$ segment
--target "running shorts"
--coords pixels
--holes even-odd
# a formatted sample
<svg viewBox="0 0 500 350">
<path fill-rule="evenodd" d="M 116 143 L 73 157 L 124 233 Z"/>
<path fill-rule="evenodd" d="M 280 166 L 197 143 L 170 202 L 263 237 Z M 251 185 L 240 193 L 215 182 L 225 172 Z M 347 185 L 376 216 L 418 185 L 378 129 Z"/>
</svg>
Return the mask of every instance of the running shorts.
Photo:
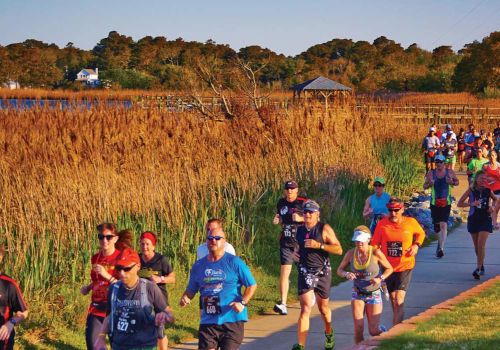
<svg viewBox="0 0 500 350">
<path fill-rule="evenodd" d="M 298 271 L 298 294 L 299 296 L 306 293 L 312 289 L 320 298 L 324 299 L 328 299 L 330 294 L 331 282 L 331 266 L 324 267 L 319 273 L 315 273 L 307 272 L 306 269 L 299 266 Z"/>
<path fill-rule="evenodd" d="M 351 296 L 351 300 L 360 300 L 365 302 L 365 304 L 381 304 L 382 302 L 382 297 L 381 290 L 379 289 L 370 293 L 360 293 L 358 289 L 359 288 L 353 287 L 352 290 Z"/>
<path fill-rule="evenodd" d="M 290 247 L 281 245 L 280 248 L 280 261 L 281 265 L 292 265 L 293 263 L 298 261 L 297 250 L 297 246 Z"/>
<path fill-rule="evenodd" d="M 439 228 L 439 223 L 441 222 L 445 222 L 447 223 L 449 219 L 451 210 L 451 205 L 448 205 L 444 207 L 438 207 L 434 205 L 430 206 L 432 221 L 435 226 L 435 230 L 437 233 L 440 229 Z M 436 224 L 437 226 L 437 232 L 436 229 Z"/>
<path fill-rule="evenodd" d="M 199 350 L 217 349 L 224 350 L 238 350 L 244 338 L 244 322 L 240 321 L 238 322 L 225 323 L 220 325 L 214 324 L 200 324 L 198 337 L 199 341 L 198 346 Z"/>
<path fill-rule="evenodd" d="M 409 269 L 411 270 L 407 270 L 399 272 L 394 272 L 386 279 L 386 283 L 389 294 L 397 290 L 401 290 L 406 291 L 408 288 L 411 281 L 413 269 Z"/>
</svg>

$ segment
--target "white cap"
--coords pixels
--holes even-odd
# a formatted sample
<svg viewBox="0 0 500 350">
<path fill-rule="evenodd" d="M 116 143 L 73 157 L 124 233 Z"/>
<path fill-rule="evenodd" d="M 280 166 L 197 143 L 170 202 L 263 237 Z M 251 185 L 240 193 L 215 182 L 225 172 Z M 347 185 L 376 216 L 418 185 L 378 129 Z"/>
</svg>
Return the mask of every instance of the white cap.
<svg viewBox="0 0 500 350">
<path fill-rule="evenodd" d="M 429 131 L 434 131 L 435 133 L 436 129 L 435 127 L 434 127 L 430 127 Z"/>
<path fill-rule="evenodd" d="M 356 230 L 355 232 L 354 230 L 352 241 L 357 241 L 365 243 L 369 243 L 371 239 L 371 234 L 367 232 L 358 230 Z"/>
</svg>

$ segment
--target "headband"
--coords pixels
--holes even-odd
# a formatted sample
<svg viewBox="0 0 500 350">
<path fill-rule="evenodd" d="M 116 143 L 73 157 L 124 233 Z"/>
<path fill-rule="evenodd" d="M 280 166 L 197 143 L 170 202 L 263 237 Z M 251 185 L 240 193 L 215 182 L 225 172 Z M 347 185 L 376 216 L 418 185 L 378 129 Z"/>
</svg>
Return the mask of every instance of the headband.
<svg viewBox="0 0 500 350">
<path fill-rule="evenodd" d="M 140 239 L 141 240 L 145 239 L 149 239 L 155 247 L 157 242 L 156 236 L 153 233 L 149 232 L 145 232 L 141 234 Z"/>
</svg>

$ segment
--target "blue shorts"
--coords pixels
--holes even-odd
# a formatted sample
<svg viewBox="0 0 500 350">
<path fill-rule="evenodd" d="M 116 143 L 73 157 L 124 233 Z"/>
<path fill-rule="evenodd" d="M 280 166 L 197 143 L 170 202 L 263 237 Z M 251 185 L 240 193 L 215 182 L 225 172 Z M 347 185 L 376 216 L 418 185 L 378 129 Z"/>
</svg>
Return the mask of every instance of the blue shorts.
<svg viewBox="0 0 500 350">
<path fill-rule="evenodd" d="M 359 293 L 357 288 L 353 287 L 352 289 L 351 300 L 360 300 L 365 302 L 365 304 L 381 304 L 382 302 L 382 297 L 381 290 L 379 289 L 369 294 L 363 294 Z"/>
</svg>

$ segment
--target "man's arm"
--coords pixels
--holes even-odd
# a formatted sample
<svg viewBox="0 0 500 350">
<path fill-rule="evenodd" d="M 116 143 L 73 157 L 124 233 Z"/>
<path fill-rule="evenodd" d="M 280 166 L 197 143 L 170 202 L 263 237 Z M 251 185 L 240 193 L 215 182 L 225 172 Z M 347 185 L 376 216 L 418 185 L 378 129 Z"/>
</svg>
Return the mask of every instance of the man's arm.
<svg viewBox="0 0 500 350">
<path fill-rule="evenodd" d="M 343 252 L 342 247 L 333 230 L 330 225 L 326 224 L 325 223 L 323 230 L 323 241 L 326 243 L 322 245 L 324 247 L 321 247 L 321 243 L 319 247 L 319 248 L 324 250 L 330 254 L 342 255 Z"/>
<path fill-rule="evenodd" d="M 191 292 L 187 290 L 185 290 L 185 291 L 181 297 L 180 299 L 180 303 L 179 303 L 181 307 L 184 307 L 190 304 L 191 300 L 192 300 L 196 293 Z"/>
</svg>

